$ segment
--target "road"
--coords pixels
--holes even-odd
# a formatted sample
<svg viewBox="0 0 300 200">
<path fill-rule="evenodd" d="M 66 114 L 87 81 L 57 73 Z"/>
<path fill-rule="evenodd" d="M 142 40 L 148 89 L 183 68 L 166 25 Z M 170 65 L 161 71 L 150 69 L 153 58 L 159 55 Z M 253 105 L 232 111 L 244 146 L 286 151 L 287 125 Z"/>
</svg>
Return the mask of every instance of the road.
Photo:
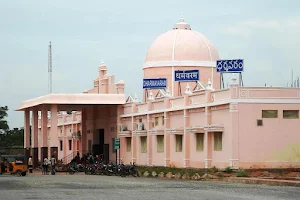
<svg viewBox="0 0 300 200">
<path fill-rule="evenodd" d="M 181 199 L 192 200 L 225 200 L 229 199 L 236 200 L 241 200 L 246 199 L 253 200 L 257 199 L 262 200 L 277 200 L 300 199 L 300 192 L 299 188 L 293 187 L 281 187 L 243 184 L 216 182 L 189 181 L 177 180 L 164 180 L 156 178 L 136 178 L 130 177 L 126 178 L 118 177 L 78 175 L 68 175 L 63 174 L 54 176 L 48 175 L 31 175 L 24 177 L 17 177 L 6 175 L 0 176 L 0 199 L 7 200 L 30 199 L 30 200 L 39 199 L 70 199 L 74 200 L 79 199 L 94 199 L 111 200 L 115 199 L 120 200 L 126 199 L 131 200 L 177 200 Z"/>
</svg>

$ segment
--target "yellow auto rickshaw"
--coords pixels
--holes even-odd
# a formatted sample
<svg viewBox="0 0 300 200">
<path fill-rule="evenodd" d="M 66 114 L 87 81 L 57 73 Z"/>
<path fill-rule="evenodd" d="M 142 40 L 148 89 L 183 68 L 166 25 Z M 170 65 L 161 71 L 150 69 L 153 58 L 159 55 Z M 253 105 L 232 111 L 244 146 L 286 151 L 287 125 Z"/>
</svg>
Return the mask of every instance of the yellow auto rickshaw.
<svg viewBox="0 0 300 200">
<path fill-rule="evenodd" d="M 8 173 L 12 175 L 22 176 L 26 176 L 28 170 L 25 161 L 25 156 L 21 155 L 1 155 L 0 158 L 0 174 Z"/>
</svg>

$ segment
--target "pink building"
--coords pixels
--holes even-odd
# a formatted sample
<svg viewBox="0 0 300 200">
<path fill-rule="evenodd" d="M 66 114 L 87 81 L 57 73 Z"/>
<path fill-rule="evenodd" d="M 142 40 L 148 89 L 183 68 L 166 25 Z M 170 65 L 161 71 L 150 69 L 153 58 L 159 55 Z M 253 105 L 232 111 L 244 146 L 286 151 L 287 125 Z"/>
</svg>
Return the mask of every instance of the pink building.
<svg viewBox="0 0 300 200">
<path fill-rule="evenodd" d="M 25 128 L 24 143 L 27 155 L 32 154 L 35 160 L 54 154 L 58 158 L 68 162 L 78 151 L 82 154 L 88 152 L 96 154 L 102 154 L 106 160 L 114 160 L 116 155 L 113 146 L 113 138 L 120 138 L 119 160 L 125 163 L 135 162 L 139 165 L 168 166 L 203 168 L 217 167 L 250 168 L 300 167 L 300 137 L 299 130 L 300 88 L 260 87 L 241 87 L 234 75 L 228 89 L 220 89 L 220 74 L 216 72 L 216 62 L 219 58 L 218 51 L 206 37 L 192 29 L 182 18 L 171 30 L 159 36 L 152 44 L 148 50 L 143 68 L 144 72 L 144 78 L 167 78 L 167 87 L 163 89 L 144 90 L 144 95 L 141 103 L 136 96 L 130 96 L 126 99 L 124 93 L 124 81 L 115 82 L 114 76 L 108 75 L 106 65 L 102 63 L 92 89 L 81 94 L 51 94 L 22 102 L 18 110 L 24 112 Z M 194 82 L 177 82 L 174 73 L 178 70 L 199 70 L 199 80 Z M 30 126 L 31 125 L 32 137 L 30 138 Z M 48 118 L 48 111 L 52 113 Z"/>
</svg>

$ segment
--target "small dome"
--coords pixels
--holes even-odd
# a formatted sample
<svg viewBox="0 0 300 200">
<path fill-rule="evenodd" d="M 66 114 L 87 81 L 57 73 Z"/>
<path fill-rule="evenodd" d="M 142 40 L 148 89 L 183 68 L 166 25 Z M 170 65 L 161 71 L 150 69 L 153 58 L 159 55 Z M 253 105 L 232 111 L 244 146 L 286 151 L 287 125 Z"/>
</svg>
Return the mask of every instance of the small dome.
<svg viewBox="0 0 300 200">
<path fill-rule="evenodd" d="M 200 61 L 204 61 L 213 62 L 220 58 L 217 50 L 212 44 L 205 36 L 198 32 L 191 29 L 190 25 L 185 22 L 182 17 L 179 22 L 175 24 L 173 29 L 161 35 L 153 42 L 148 51 L 145 61 L 145 66 L 151 67 L 151 62 L 167 62 L 186 61 L 195 62 Z"/>
</svg>

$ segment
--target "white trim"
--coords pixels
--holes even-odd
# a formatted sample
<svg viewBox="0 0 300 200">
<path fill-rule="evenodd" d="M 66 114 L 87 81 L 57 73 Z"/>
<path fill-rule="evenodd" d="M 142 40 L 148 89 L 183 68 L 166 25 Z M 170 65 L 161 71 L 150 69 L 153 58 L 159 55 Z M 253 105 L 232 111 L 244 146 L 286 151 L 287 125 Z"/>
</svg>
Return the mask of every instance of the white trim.
<svg viewBox="0 0 300 200">
<path fill-rule="evenodd" d="M 174 36 L 172 48 L 172 62 L 174 62 L 175 58 L 175 46 L 177 35 L 179 31 L 180 30 L 177 30 Z M 173 85 L 175 84 L 174 77 L 175 79 L 174 74 L 174 66 L 172 66 L 172 95 L 174 95 L 174 90 L 175 86 Z"/>
<path fill-rule="evenodd" d="M 210 56 L 210 61 L 212 61 L 212 57 L 210 48 L 207 42 L 201 33 L 200 33 L 196 31 L 193 31 L 198 34 L 199 34 L 199 35 L 206 45 Z"/>
<path fill-rule="evenodd" d="M 300 99 L 223 99 L 225 100 L 216 101 L 209 103 L 204 103 L 186 106 L 183 106 L 165 109 L 149 111 L 146 111 L 138 113 L 124 114 L 120 116 L 122 118 L 136 116 L 151 114 L 155 114 L 158 113 L 175 111 L 187 109 L 192 109 L 205 107 L 209 107 L 214 106 L 227 104 L 234 103 L 244 103 L 273 104 L 300 104 Z"/>
<path fill-rule="evenodd" d="M 152 62 L 148 62 L 144 63 L 143 68 L 146 69 L 144 68 L 161 67 L 171 67 L 184 66 L 201 67 L 211 67 L 215 68 L 216 66 L 216 62 L 210 61 L 182 61 L 173 60 L 169 61 L 164 61 Z"/>
</svg>

